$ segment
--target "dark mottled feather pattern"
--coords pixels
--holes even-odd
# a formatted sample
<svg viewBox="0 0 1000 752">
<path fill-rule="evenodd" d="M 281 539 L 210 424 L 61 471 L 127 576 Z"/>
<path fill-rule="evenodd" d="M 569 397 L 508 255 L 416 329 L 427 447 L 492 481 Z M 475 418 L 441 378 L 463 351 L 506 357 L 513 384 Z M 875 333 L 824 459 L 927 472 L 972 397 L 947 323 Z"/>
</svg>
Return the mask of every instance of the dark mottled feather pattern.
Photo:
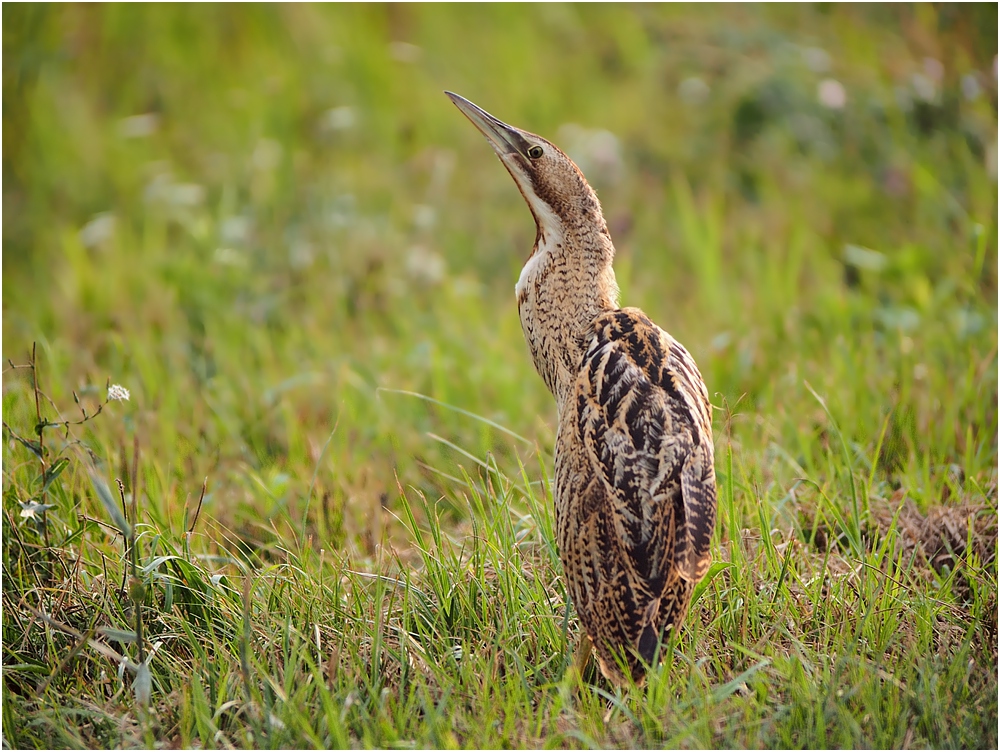
<svg viewBox="0 0 1000 752">
<path fill-rule="evenodd" d="M 694 583 L 704 574 L 709 562 L 709 543 L 715 517 L 715 493 L 709 405 L 697 368 L 686 351 L 635 308 L 604 313 L 595 319 L 572 395 L 562 411 L 557 439 L 555 492 L 559 543 L 570 592 L 586 631 L 592 636 L 605 674 L 617 674 L 616 648 L 637 678 L 642 670 L 630 646 L 648 663 L 660 635 L 683 620 Z M 595 589 L 589 571 L 615 572 Z"/>
</svg>

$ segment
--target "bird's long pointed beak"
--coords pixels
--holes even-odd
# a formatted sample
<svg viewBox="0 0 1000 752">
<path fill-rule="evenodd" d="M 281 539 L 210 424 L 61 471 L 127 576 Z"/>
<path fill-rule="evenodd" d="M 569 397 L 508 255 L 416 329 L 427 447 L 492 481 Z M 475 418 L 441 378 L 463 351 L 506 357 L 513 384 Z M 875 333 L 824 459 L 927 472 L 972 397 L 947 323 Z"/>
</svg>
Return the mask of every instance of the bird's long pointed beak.
<svg viewBox="0 0 1000 752">
<path fill-rule="evenodd" d="M 517 129 L 497 119 L 484 110 L 463 97 L 449 91 L 444 91 L 447 95 L 459 109 L 485 136 L 499 156 L 503 156 L 516 153 L 524 155 L 528 145 Z"/>
</svg>

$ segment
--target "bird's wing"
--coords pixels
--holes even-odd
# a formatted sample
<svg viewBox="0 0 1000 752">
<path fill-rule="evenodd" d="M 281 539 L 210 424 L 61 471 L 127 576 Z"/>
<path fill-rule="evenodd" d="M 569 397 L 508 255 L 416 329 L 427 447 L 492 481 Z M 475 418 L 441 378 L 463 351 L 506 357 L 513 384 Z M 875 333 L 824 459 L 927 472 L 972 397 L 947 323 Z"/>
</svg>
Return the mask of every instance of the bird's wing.
<svg viewBox="0 0 1000 752">
<path fill-rule="evenodd" d="M 715 522 L 716 494 L 708 393 L 695 363 L 687 351 L 637 309 L 624 309 L 600 315 L 594 322 L 576 387 L 581 437 L 594 468 L 606 489 L 615 536 L 629 564 L 651 597 L 657 598 L 675 571 L 688 581 L 698 581 L 710 564 L 709 545 Z"/>
</svg>

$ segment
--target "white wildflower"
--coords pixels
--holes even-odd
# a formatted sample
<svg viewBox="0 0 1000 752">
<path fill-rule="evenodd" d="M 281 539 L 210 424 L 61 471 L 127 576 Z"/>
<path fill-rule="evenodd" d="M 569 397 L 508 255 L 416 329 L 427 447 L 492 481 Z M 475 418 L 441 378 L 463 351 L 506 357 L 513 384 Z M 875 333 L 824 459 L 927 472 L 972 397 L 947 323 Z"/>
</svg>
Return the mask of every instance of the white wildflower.
<svg viewBox="0 0 1000 752">
<path fill-rule="evenodd" d="M 817 94 L 818 100 L 821 105 L 830 109 L 843 109 L 847 101 L 847 94 L 845 88 L 838 80 L 827 78 L 819 82 Z"/>
<path fill-rule="evenodd" d="M 130 398 L 130 393 L 128 389 L 118 384 L 112 384 L 108 389 L 108 401 L 128 401 Z"/>
<path fill-rule="evenodd" d="M 943 64 L 939 61 L 933 58 L 928 57 L 923 60 L 925 73 L 936 83 L 940 83 L 943 79 L 945 70 Z"/>
</svg>

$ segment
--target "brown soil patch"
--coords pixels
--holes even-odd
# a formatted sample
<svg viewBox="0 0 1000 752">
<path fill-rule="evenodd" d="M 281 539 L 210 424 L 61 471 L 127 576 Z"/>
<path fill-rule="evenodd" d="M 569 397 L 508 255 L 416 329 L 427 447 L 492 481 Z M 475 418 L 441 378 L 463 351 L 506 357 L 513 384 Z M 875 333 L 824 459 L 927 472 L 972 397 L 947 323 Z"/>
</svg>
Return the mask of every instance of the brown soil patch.
<svg viewBox="0 0 1000 752">
<path fill-rule="evenodd" d="M 938 572 L 953 568 L 966 557 L 970 547 L 984 565 L 995 561 L 997 552 L 998 522 L 997 508 L 969 503 L 936 506 L 923 515 L 912 500 L 907 499 L 901 508 L 887 504 L 872 507 L 871 514 L 879 535 L 885 534 L 890 528 L 899 508 L 896 526 L 901 544 L 907 552 L 913 551 Z"/>
</svg>

